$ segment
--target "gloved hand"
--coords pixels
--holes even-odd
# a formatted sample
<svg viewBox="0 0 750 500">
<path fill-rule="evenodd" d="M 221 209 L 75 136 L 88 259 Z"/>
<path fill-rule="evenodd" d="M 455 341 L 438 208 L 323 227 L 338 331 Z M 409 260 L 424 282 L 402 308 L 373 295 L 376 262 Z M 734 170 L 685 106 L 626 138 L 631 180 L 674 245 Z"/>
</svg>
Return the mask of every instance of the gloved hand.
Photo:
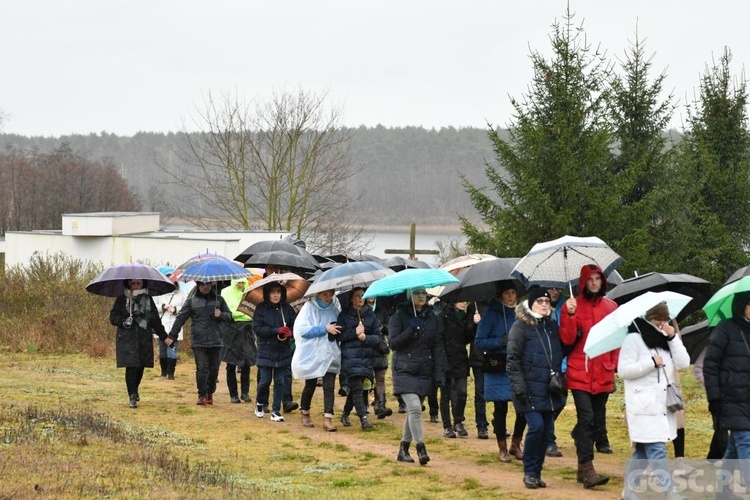
<svg viewBox="0 0 750 500">
<path fill-rule="evenodd" d="M 286 326 L 282 326 L 277 329 L 277 336 L 279 340 L 283 341 L 288 339 L 292 337 L 293 335 L 292 330 Z"/>
<path fill-rule="evenodd" d="M 413 316 L 410 321 L 410 325 L 411 329 L 415 331 L 415 332 L 421 329 L 423 325 L 423 323 L 422 319 L 416 316 Z"/>
<path fill-rule="evenodd" d="M 514 394 L 514 397 L 519 404 L 526 405 L 528 402 L 528 397 L 526 393 L 516 393 L 518 394 Z"/>
<path fill-rule="evenodd" d="M 708 405 L 708 409 L 712 416 L 716 417 L 717 419 L 721 414 L 721 400 L 712 400 L 714 401 L 709 401 Z"/>
<path fill-rule="evenodd" d="M 130 329 L 133 323 L 133 318 L 131 317 L 126 317 L 122 322 L 122 327 Z"/>
</svg>

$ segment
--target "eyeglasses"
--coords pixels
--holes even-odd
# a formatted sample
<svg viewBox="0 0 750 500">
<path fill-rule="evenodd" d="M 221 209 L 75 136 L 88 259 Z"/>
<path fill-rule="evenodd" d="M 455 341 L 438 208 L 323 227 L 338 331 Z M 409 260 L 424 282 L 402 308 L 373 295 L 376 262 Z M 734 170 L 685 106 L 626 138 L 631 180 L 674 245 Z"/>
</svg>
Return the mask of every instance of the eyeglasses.
<svg viewBox="0 0 750 500">
<path fill-rule="evenodd" d="M 539 298 L 535 300 L 535 303 L 542 305 L 543 304 L 550 304 L 551 302 L 549 298 Z"/>
</svg>

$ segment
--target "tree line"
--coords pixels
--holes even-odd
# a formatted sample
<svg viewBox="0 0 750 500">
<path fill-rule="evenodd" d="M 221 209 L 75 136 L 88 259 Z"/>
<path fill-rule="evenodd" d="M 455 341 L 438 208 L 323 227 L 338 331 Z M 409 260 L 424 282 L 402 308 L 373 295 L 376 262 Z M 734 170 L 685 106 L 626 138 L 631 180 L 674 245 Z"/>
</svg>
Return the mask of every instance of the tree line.
<svg viewBox="0 0 750 500">
<path fill-rule="evenodd" d="M 492 129 L 488 132 L 496 155 L 483 167 L 489 189 L 463 176 L 462 181 L 482 222 L 476 224 L 471 210 L 460 217 L 471 249 L 507 257 L 522 257 L 534 244 L 568 234 L 601 237 L 627 260 L 618 270 L 625 276 L 652 271 L 690 273 L 720 285 L 735 270 L 747 264 L 750 239 L 750 137 L 747 126 L 747 92 L 744 74 L 733 75 L 731 52 L 728 48 L 702 72 L 694 101 L 686 104 L 687 124 L 678 143 L 663 133 L 677 106 L 674 97 L 663 92 L 665 72 L 655 72 L 642 40 L 637 33 L 635 41 L 616 65 L 588 43 L 582 26 L 576 26 L 570 13 L 553 25 L 550 37 L 552 52 L 550 58 L 532 50 L 533 78 L 527 94 L 511 100 L 516 114 L 505 138 Z"/>
</svg>

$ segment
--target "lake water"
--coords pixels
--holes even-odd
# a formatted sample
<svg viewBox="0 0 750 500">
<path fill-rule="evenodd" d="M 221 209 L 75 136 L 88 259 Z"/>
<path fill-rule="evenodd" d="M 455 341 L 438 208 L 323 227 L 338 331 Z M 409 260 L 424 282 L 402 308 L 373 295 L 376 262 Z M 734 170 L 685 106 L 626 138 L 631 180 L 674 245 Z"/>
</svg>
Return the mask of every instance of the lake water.
<svg viewBox="0 0 750 500">
<path fill-rule="evenodd" d="M 374 236 L 369 253 L 378 257 L 388 257 L 396 255 L 409 256 L 405 254 L 385 254 L 385 249 L 400 249 L 407 250 L 409 247 L 409 231 L 407 229 L 403 231 L 387 231 L 377 230 L 372 233 Z M 417 227 L 415 238 L 415 245 L 417 250 L 438 250 L 437 240 L 446 244 L 453 240 L 457 240 L 464 244 L 466 238 L 457 230 L 453 232 L 448 231 L 436 232 L 421 230 Z M 418 259 L 433 264 L 438 264 L 438 255 L 421 255 L 417 254 Z"/>
</svg>

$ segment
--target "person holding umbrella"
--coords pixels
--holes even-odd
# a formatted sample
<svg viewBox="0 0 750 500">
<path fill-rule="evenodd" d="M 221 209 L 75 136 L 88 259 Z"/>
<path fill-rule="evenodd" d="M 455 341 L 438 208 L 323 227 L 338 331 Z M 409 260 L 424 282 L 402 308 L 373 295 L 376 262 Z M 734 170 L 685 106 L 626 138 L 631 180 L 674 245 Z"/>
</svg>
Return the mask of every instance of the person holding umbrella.
<svg viewBox="0 0 750 500">
<path fill-rule="evenodd" d="M 165 331 L 170 331 L 175 319 L 186 299 L 186 293 L 177 285 L 172 292 L 154 297 L 154 300 L 160 315 Z M 178 338 L 169 348 L 164 342 L 158 341 L 158 351 L 161 369 L 161 376 L 173 381 L 177 362 L 178 343 L 183 340 L 183 330 L 181 329 L 178 334 Z M 157 269 L 170 279 L 175 269 L 169 266 L 161 266 Z"/>
<path fill-rule="evenodd" d="M 226 364 L 226 381 L 231 403 L 252 402 L 249 394 L 250 386 L 250 375 L 251 367 L 256 364 L 257 354 L 256 342 L 251 323 L 252 318 L 238 309 L 245 293 L 248 282 L 246 278 L 232 279 L 231 284 L 221 291 L 221 295 L 227 303 L 233 318 L 232 322 L 222 324 L 223 338 L 222 337 L 223 346 L 221 358 Z M 238 396 L 237 377 L 238 371 L 240 375 L 240 391 Z"/>
<path fill-rule="evenodd" d="M 646 311 L 644 317 L 636 318 L 628 329 L 628 334 L 621 348 L 618 363 L 618 373 L 624 381 L 626 416 L 629 436 L 634 445 L 634 451 L 625 475 L 626 481 L 623 498 L 637 498 L 633 472 L 637 469 L 646 467 L 643 461 L 647 460 L 652 470 L 660 479 L 659 484 L 669 498 L 684 498 L 672 490 L 672 482 L 667 463 L 666 441 L 673 441 L 677 436 L 677 413 L 672 411 L 665 411 L 667 386 L 675 381 L 671 378 L 677 370 L 686 368 L 690 362 L 689 356 L 674 328 L 670 323 L 670 312 L 666 302 L 662 302 Z"/>
<path fill-rule="evenodd" d="M 494 409 L 492 423 L 498 445 L 500 462 L 509 463 L 512 456 L 519 460 L 524 457 L 521 443 L 526 425 L 526 419 L 522 413 L 516 412 L 510 450 L 507 446 L 506 435 L 506 424 L 508 409 L 508 402 L 512 400 L 511 384 L 506 368 L 508 334 L 516 319 L 517 292 L 513 280 L 503 280 L 496 283 L 497 298 L 491 302 L 488 309 L 482 316 L 478 325 L 474 341 L 476 349 L 483 353 L 483 359 L 497 361 L 497 363 L 485 362 L 483 369 L 484 385 L 484 400 L 494 402 Z"/>
<path fill-rule="evenodd" d="M 442 338 L 442 324 L 427 303 L 427 292 L 423 287 L 406 291 L 409 302 L 400 305 L 389 321 L 389 334 L 390 346 L 393 352 L 392 369 L 394 394 L 401 396 L 406 406 L 407 411 L 397 460 L 410 463 L 415 462 L 409 453 L 411 441 L 416 442 L 416 448 L 420 465 L 426 465 L 430 459 L 425 446 L 422 424 L 422 402 L 427 395 L 434 391 L 435 386 L 444 387 L 445 383 L 444 368 L 444 356 Z"/>
<path fill-rule="evenodd" d="M 293 335 L 292 330 L 295 323 L 296 315 L 293 309 L 287 302 L 287 289 L 276 280 L 263 285 L 263 291 L 264 301 L 258 305 L 255 311 L 252 323 L 258 344 L 258 380 L 255 415 L 259 418 L 264 418 L 265 408 L 268 404 L 270 387 L 272 380 L 274 385 L 271 419 L 274 422 L 283 422 L 284 418 L 281 414 L 281 408 L 283 396 L 286 389 L 285 373 L 291 363 L 292 355 L 291 339 Z"/>
<path fill-rule="evenodd" d="M 215 391 L 221 360 L 222 338 L 220 323 L 232 321 L 232 314 L 225 301 L 215 290 L 212 281 L 197 281 L 195 294 L 186 300 L 175 321 L 169 333 L 169 338 L 165 342 L 170 345 L 177 340 L 179 332 L 188 319 L 192 320 L 190 332 L 192 348 L 196 366 L 196 383 L 199 398 L 197 404 L 203 406 L 213 404 L 213 395 Z"/>
<path fill-rule="evenodd" d="M 137 408 L 137 403 L 140 399 L 139 394 L 139 387 L 146 367 L 150 368 L 154 367 L 154 352 L 152 336 L 152 332 L 158 336 L 160 341 L 165 341 L 170 345 L 166 332 L 163 326 L 153 299 L 148 292 L 148 281 L 144 279 L 124 279 L 123 284 L 125 289 L 123 294 L 116 299 L 110 314 L 110 323 L 117 327 L 116 338 L 116 353 L 117 367 L 125 367 L 125 378 L 129 399 L 129 408 Z"/>
<path fill-rule="evenodd" d="M 332 422 L 335 396 L 335 379 L 341 368 L 341 350 L 338 343 L 341 327 L 336 323 L 340 310 L 338 300 L 334 298 L 334 289 L 318 291 L 314 298 L 302 306 L 294 328 L 296 348 L 292 357 L 291 369 L 294 378 L 304 380 L 305 384 L 302 392 L 300 409 L 303 427 L 314 427 L 310 415 L 311 401 L 317 386 L 318 377 L 323 379 L 324 409 L 323 429 L 328 432 L 337 431 Z"/>
<path fill-rule="evenodd" d="M 607 286 L 607 278 L 601 268 L 594 264 L 586 264 L 581 267 L 579 280 L 580 292 L 577 297 L 568 299 L 560 319 L 560 336 L 562 341 L 570 350 L 567 361 L 566 378 L 575 403 L 577 418 L 577 422 L 572 432 L 578 459 L 577 479 L 586 489 L 605 484 L 609 481 L 609 477 L 597 474 L 593 464 L 595 442 L 598 451 L 604 453 L 612 453 L 606 434 L 606 406 L 609 394 L 615 391 L 614 380 L 618 351 L 611 351 L 590 359 L 584 351 L 587 336 L 592 327 L 617 308 L 617 303 L 605 297 Z"/>
</svg>

